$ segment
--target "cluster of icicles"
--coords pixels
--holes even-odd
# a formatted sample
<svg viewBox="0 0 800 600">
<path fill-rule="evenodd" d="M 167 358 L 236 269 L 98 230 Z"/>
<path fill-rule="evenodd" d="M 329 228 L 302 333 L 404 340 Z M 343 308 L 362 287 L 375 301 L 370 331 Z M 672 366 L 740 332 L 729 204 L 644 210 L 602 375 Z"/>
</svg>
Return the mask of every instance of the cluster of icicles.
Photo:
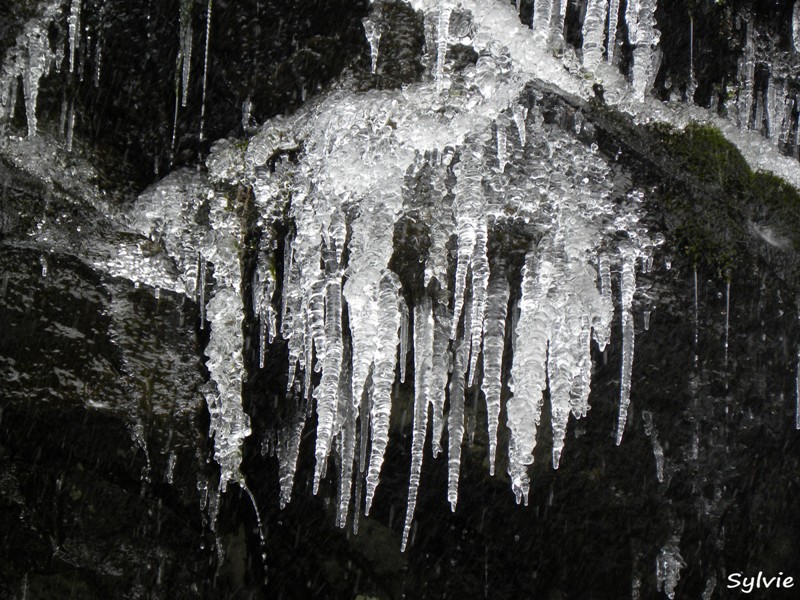
<svg viewBox="0 0 800 600">
<path fill-rule="evenodd" d="M 637 267 L 651 268 L 654 240 L 639 223 L 640 191 L 616 188 L 605 158 L 575 137 L 588 125 L 577 112 L 570 123 L 575 135 L 546 122 L 540 106 L 523 92 L 530 79 L 541 79 L 583 98 L 590 97 L 592 80 L 582 75 L 616 61 L 620 17 L 633 50 L 630 87 L 606 91 L 644 100 L 658 69 L 656 0 L 629 1 L 623 14 L 619 0 L 587 0 L 579 72 L 552 57 L 548 47 L 563 42 L 566 0 L 536 0 L 531 33 L 509 5 L 471 0 L 414 0 L 410 3 L 426 15 L 426 47 L 433 78 L 402 91 L 359 94 L 337 90 L 289 118 L 268 122 L 246 145 L 221 141 L 208 160 L 209 176 L 177 171 L 141 197 L 130 217 L 132 227 L 162 242 L 176 265 L 174 276 L 140 252 L 120 267 L 131 280 L 148 282 L 158 272 L 158 284 L 196 297 L 211 330 L 206 352 L 211 381 L 206 392 L 222 489 L 230 482 L 245 483 L 240 470 L 243 440 L 252 432 L 241 399 L 244 358 L 240 201 L 217 190 L 231 183 L 250 190 L 260 214 L 261 237 L 251 299 L 261 326 L 261 368 L 277 335 L 289 346 L 288 396 L 312 402 L 317 414 L 315 493 L 320 487 L 332 450 L 339 454 L 339 525 L 344 526 L 353 503 L 370 511 L 388 441 L 393 386 L 406 378 L 407 355 L 413 352 L 414 405 L 411 474 L 403 546 L 408 542 L 430 419 L 433 456 L 443 451 L 446 426 L 449 474 L 448 499 L 455 509 L 464 431 L 464 393 L 480 389 L 486 403 L 490 469 L 493 473 L 503 399 L 509 428 L 508 470 L 518 502 L 526 502 L 545 389 L 549 389 L 554 467 L 560 463 L 569 416 L 586 416 L 592 371 L 591 346 L 604 347 L 609 339 L 616 295 L 623 339 L 617 444 L 622 440 L 629 400 L 634 347 L 633 307 Z M 40 16 L 29 22 L 4 58 L 0 80 L 0 123 L 12 118 L 21 81 L 29 135 L 37 135 L 36 106 L 40 79 L 66 62 L 70 73 L 80 67 L 81 1 L 43 3 Z M 797 135 L 796 106 L 776 92 L 753 91 L 753 47 L 750 36 L 740 68 L 742 128 L 765 122 L 780 141 Z M 396 224 L 411 219 L 428 224 L 429 246 L 423 263 L 425 292 L 402 289 L 398 275 L 390 270 Z M 191 3 L 184 1 L 179 15 L 180 49 L 175 78 L 175 111 L 187 102 L 192 46 Z M 278 437 L 282 503 L 289 502 L 304 418 L 302 414 Z M 528 245 L 519 281 L 511 281 L 502 252 L 491 257 L 488 248 L 508 232 L 522 229 Z M 380 66 L 381 19 L 376 13 L 364 22 L 373 72 Z M 449 45 L 472 44 L 479 59 L 456 74 L 446 59 Z M 53 48 L 47 30 L 64 20 L 67 48 Z M 277 244 L 284 244 L 283 280 L 277 281 L 275 259 Z M 288 220 L 293 226 L 287 239 L 275 237 L 273 223 Z M 794 8 L 794 44 L 800 49 L 800 9 Z M 102 39 L 96 35 L 95 82 L 99 79 Z M 203 89 L 208 75 L 209 0 Z M 619 286 L 612 292 L 612 272 L 618 273 Z M 778 127 L 775 114 L 790 115 Z"/>
<path fill-rule="evenodd" d="M 260 215 L 261 238 L 253 280 L 253 307 L 260 324 L 260 367 L 269 359 L 269 346 L 279 334 L 288 346 L 288 400 L 305 399 L 317 412 L 314 489 L 317 494 L 333 451 L 339 456 L 338 524 L 344 528 L 353 505 L 370 513 L 389 437 L 394 385 L 406 379 L 407 356 L 413 352 L 414 409 L 408 505 L 402 546 L 406 546 L 411 528 L 429 424 L 434 457 L 447 448 L 449 477 L 447 499 L 456 508 L 465 420 L 465 392 L 482 392 L 486 405 L 490 471 L 494 473 L 501 405 L 504 398 L 509 432 L 508 470 L 518 502 L 527 501 L 545 390 L 549 388 L 554 467 L 560 462 L 569 417 L 582 418 L 589 409 L 592 340 L 601 349 L 608 344 L 614 312 L 613 293 L 618 297 L 622 335 L 622 377 L 617 443 L 625 430 L 634 348 L 633 306 L 637 265 L 648 270 L 659 238 L 652 239 L 638 220 L 642 192 L 615 188 L 609 165 L 597 149 L 576 139 L 588 125 L 577 111 L 568 132 L 545 121 L 539 98 L 505 107 L 471 90 L 476 100 L 461 136 L 451 121 L 432 109 L 440 100 L 434 82 L 408 92 L 334 93 L 294 115 L 269 122 L 243 147 L 235 142 L 219 141 L 208 160 L 209 180 L 187 170 L 171 175 L 141 198 L 131 223 L 138 229 L 163 241 L 182 270 L 186 293 L 203 295 L 206 263 L 213 263 L 215 284 L 209 300 L 202 297 L 211 331 L 206 353 L 214 388 L 208 392 L 216 457 L 221 467 L 222 490 L 228 481 L 244 482 L 239 467 L 244 438 L 251 433 L 247 416 L 241 409 L 242 311 L 240 267 L 235 249 L 241 240 L 240 210 L 243 199 L 214 192 L 215 188 L 246 184 Z M 396 225 L 410 220 L 425 224 L 430 241 L 424 261 L 424 290 L 405 290 L 391 268 Z M 295 420 L 278 437 L 282 505 L 290 500 L 305 411 L 299 410 Z M 512 231 L 522 231 L 527 247 L 520 281 L 511 282 L 505 256 L 487 251 Z M 274 225 L 287 219 L 294 225 L 286 239 L 277 238 Z M 283 244 L 283 281 L 277 281 L 275 264 L 278 245 Z M 210 232 L 197 225 L 208 208 Z M 619 273 L 619 288 L 612 292 L 612 272 Z M 516 84 L 498 79 L 498 89 Z M 504 57 L 487 55 L 496 64 Z M 510 337 L 511 354 L 503 353 Z M 303 147 L 297 160 L 288 158 Z"/>
</svg>

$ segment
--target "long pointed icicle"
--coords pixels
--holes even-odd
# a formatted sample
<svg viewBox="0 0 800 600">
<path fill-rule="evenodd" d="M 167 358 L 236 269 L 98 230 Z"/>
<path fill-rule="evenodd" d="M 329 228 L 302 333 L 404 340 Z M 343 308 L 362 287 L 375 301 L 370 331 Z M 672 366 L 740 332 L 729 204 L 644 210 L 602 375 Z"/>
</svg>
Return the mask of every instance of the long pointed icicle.
<svg viewBox="0 0 800 600">
<path fill-rule="evenodd" d="M 480 353 L 486 305 L 486 298 L 489 275 L 489 267 L 487 253 L 487 232 L 486 223 L 483 219 L 476 230 L 476 241 L 472 261 L 472 307 L 470 325 L 465 331 L 465 339 L 471 340 L 471 346 L 469 364 L 469 386 L 474 385 L 477 360 Z"/>
<path fill-rule="evenodd" d="M 534 40 L 541 44 L 546 43 L 549 37 L 550 29 L 550 24 L 552 13 L 552 0 L 537 0 L 534 4 L 534 9 L 532 21 L 533 34 Z"/>
<path fill-rule="evenodd" d="M 290 423 L 283 429 L 278 431 L 276 452 L 279 463 L 280 498 L 279 503 L 282 510 L 291 500 L 293 485 L 302 433 L 305 423 L 304 411 L 298 406 Z"/>
<path fill-rule="evenodd" d="M 399 355 L 400 369 L 400 382 L 404 383 L 406 378 L 407 360 L 410 338 L 410 318 L 408 306 L 403 298 L 399 297 L 401 324 L 400 335 L 400 351 Z"/>
<path fill-rule="evenodd" d="M 180 56 L 179 60 L 180 64 L 182 88 L 181 105 L 186 108 L 189 93 L 190 71 L 192 52 L 193 46 L 192 39 L 193 33 L 192 28 L 191 11 L 194 0 L 183 0 L 180 11 Z"/>
<path fill-rule="evenodd" d="M 484 213 L 485 203 L 482 187 L 483 155 L 481 147 L 477 143 L 465 149 L 461 161 L 454 169 L 457 179 L 455 190 L 454 208 L 458 241 L 458 251 L 455 281 L 453 321 L 452 321 L 450 338 L 455 339 L 463 308 L 468 270 L 472 263 L 479 229 L 485 232 L 486 222 Z"/>
<path fill-rule="evenodd" d="M 325 355 L 322 375 L 319 387 L 314 393 L 317 401 L 318 426 L 315 454 L 316 460 L 313 490 L 314 495 L 318 492 L 320 482 L 324 475 L 336 423 L 338 408 L 338 392 L 343 350 L 342 329 L 342 296 L 341 275 L 337 271 L 329 276 L 325 288 Z M 338 263 L 338 259 L 328 256 L 327 262 Z M 333 254 L 333 249 L 328 249 L 327 254 Z"/>
<path fill-rule="evenodd" d="M 211 31 L 211 21 L 213 0 L 208 0 L 206 20 L 206 27 L 204 47 L 204 66 L 202 84 L 201 114 L 199 139 L 202 143 L 204 139 L 206 99 L 208 74 L 210 37 Z"/>
<path fill-rule="evenodd" d="M 432 454 L 435 459 L 441 451 L 441 441 L 444 423 L 445 388 L 447 383 L 448 361 L 448 351 L 450 327 L 450 318 L 447 308 L 443 305 L 437 304 L 434 310 L 434 330 L 432 363 L 429 397 L 432 407 Z"/>
<path fill-rule="evenodd" d="M 492 278 L 489 285 L 483 344 L 483 360 L 484 367 L 483 386 L 487 407 L 487 420 L 489 443 L 489 463 L 490 475 L 494 475 L 497 443 L 497 432 L 501 407 L 502 377 L 502 364 L 505 335 L 505 328 L 510 292 L 507 278 L 504 270 L 501 266 L 497 271 L 492 273 Z"/>
<path fill-rule="evenodd" d="M 610 0 L 609 8 L 608 27 L 607 58 L 608 63 L 613 64 L 616 47 L 616 37 L 619 13 L 620 9 L 620 0 Z"/>
<path fill-rule="evenodd" d="M 634 323 L 632 309 L 633 298 L 636 286 L 635 275 L 635 264 L 636 258 L 635 251 L 629 247 L 622 247 L 621 252 L 622 263 L 621 284 L 621 299 L 620 308 L 622 316 L 622 361 L 620 387 L 620 395 L 619 418 L 616 436 L 616 445 L 621 443 L 626 423 L 630 398 L 634 343 Z"/>
<path fill-rule="evenodd" d="M 583 27 L 583 64 L 586 69 L 594 71 L 602 60 L 603 48 L 603 43 L 605 35 L 605 19 L 608 6 L 608 0 L 589 0 L 586 11 Z"/>
<path fill-rule="evenodd" d="M 356 426 L 357 408 L 354 404 L 353 399 L 352 371 L 347 368 L 350 363 L 349 352 L 343 355 L 342 366 L 338 392 L 338 415 L 341 419 L 342 425 L 339 435 L 340 461 L 340 472 L 338 497 L 337 524 L 342 529 L 346 527 L 352 496 L 352 483 L 356 457 Z"/>
<path fill-rule="evenodd" d="M 407 545 L 415 510 L 423 458 L 424 445 L 427 434 L 428 410 L 433 354 L 434 328 L 433 307 L 430 299 L 426 298 L 414 310 L 414 344 L 415 366 L 415 393 L 412 441 L 411 468 L 408 493 L 408 502 L 401 547 L 401 551 L 405 551 Z"/>
<path fill-rule="evenodd" d="M 381 280 L 379 301 L 380 319 L 378 327 L 378 343 L 379 349 L 375 361 L 373 376 L 372 404 L 370 412 L 371 438 L 371 447 L 367 477 L 365 512 L 368 516 L 378 482 L 389 435 L 389 422 L 391 407 L 391 392 L 395 377 L 395 368 L 397 359 L 398 331 L 403 313 L 399 305 L 399 280 L 393 272 L 386 270 Z M 407 328 L 407 308 L 404 302 L 402 306 L 406 314 L 403 324 Z"/>
<path fill-rule="evenodd" d="M 444 68 L 449 41 L 449 25 L 452 8 L 450 0 L 439 0 L 439 7 L 437 23 L 437 50 L 435 78 L 437 92 L 442 92 L 444 81 Z"/>
<path fill-rule="evenodd" d="M 515 341 L 512 371 L 512 382 L 509 387 L 512 394 L 507 403 L 507 421 L 511 434 L 509 445 L 509 473 L 517 503 L 524 502 L 527 506 L 529 487 L 528 465 L 533 464 L 533 456 L 543 403 L 543 392 L 546 387 L 546 366 L 550 319 L 546 305 L 546 297 L 552 278 L 552 264 L 547 260 L 537 260 L 537 249 L 528 252 L 522 274 L 522 295 L 519 306 L 520 313 L 515 332 Z"/>
<path fill-rule="evenodd" d="M 655 61 L 657 57 L 655 50 L 660 38 L 660 33 L 656 26 L 655 14 L 658 0 L 639 0 L 635 2 L 629 2 L 626 11 L 626 23 L 628 27 L 629 41 L 633 48 L 633 53 L 631 75 L 634 94 L 637 100 L 643 101 L 656 75 L 656 66 Z"/>
<path fill-rule="evenodd" d="M 465 376 L 470 344 L 466 333 L 458 342 L 454 357 L 452 375 L 449 388 L 450 409 L 448 416 L 448 492 L 447 496 L 453 512 L 455 511 L 458 499 L 458 488 L 460 476 L 461 452 L 465 430 L 464 423 L 465 395 Z M 470 320 L 470 312 L 467 312 L 466 321 Z"/>
</svg>

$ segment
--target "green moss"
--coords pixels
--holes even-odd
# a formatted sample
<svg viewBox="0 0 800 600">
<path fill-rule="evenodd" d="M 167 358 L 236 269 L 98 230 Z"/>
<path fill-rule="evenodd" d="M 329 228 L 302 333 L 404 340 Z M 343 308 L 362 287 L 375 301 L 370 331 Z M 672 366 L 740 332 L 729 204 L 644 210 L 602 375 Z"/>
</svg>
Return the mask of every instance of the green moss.
<svg viewBox="0 0 800 600">
<path fill-rule="evenodd" d="M 795 249 L 800 248 L 800 195 L 792 186 L 773 174 L 752 171 L 741 153 L 715 127 L 691 122 L 683 131 L 664 124 L 648 125 L 645 133 L 661 146 L 664 153 L 659 162 L 670 167 L 673 176 L 659 185 L 668 214 L 666 218 L 675 246 L 695 264 L 703 264 L 723 275 L 740 266 L 748 242 L 754 238 L 752 224 L 768 229 L 781 240 L 788 240 Z"/>
</svg>

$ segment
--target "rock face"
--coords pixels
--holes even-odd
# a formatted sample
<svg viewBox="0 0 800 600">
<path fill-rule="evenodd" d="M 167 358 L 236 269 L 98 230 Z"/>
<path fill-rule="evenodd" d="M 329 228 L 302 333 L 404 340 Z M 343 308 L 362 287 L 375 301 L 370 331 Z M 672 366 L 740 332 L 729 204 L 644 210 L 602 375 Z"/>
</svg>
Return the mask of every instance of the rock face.
<svg viewBox="0 0 800 600">
<path fill-rule="evenodd" d="M 588 17 L 618 2 L 520 2 L 520 19 L 535 26 L 531 41 L 510 8 L 416 2 L 339 3 L 187 2 L 138 7 L 110 0 L 11 4 L 0 9 L 3 84 L 22 80 L 8 76 L 21 38 L 43 30 L 52 56 L 38 86 L 38 133 L 31 136 L 24 98 L 0 88 L 0 343 L 0 593 L 6 598 L 579 598 L 727 597 L 728 573 L 795 575 L 800 525 L 792 510 L 798 491 L 798 247 L 800 196 L 787 182 L 747 165 L 752 153 L 770 157 L 780 174 L 798 153 L 797 53 L 792 51 L 792 7 L 769 12 L 752 2 L 642 3 L 638 14 L 620 11 L 614 63 L 584 72 Z M 685 122 L 707 112 L 637 100 L 640 88 L 664 100 L 690 98 L 729 120 L 716 122 L 744 153 L 710 125 Z M 489 476 L 493 417 L 498 421 L 495 476 Z M 379 484 L 371 497 L 369 473 L 378 457 Z M 440 438 L 446 457 L 428 452 Z"/>
</svg>

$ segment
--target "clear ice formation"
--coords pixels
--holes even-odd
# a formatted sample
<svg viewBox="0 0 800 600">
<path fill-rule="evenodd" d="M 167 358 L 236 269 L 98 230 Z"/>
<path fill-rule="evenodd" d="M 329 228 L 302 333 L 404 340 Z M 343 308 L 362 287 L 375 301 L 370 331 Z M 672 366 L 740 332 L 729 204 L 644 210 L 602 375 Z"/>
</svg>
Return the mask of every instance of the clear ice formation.
<svg viewBox="0 0 800 600">
<path fill-rule="evenodd" d="M 58 69 L 64 57 L 64 48 L 60 46 L 52 47 L 48 33 L 50 27 L 62 17 L 62 0 L 55 0 L 44 5 L 39 16 L 27 22 L 16 40 L 16 44 L 7 51 L 0 69 L 0 124 L 13 118 L 20 81 L 23 95 L 29 138 L 37 135 L 37 117 L 36 112 L 40 81 L 54 69 Z M 74 42 L 77 31 L 71 14 L 70 23 L 70 59 L 73 59 Z"/>
<path fill-rule="evenodd" d="M 657 590 L 662 591 L 671 600 L 675 599 L 675 590 L 680 578 L 680 572 L 686 565 L 679 552 L 680 537 L 674 534 L 667 543 L 662 548 L 656 560 L 656 568 Z"/>
<path fill-rule="evenodd" d="M 467 427 L 465 393 L 482 394 L 486 403 L 490 472 L 494 474 L 503 402 L 509 436 L 508 470 L 517 502 L 527 503 L 546 390 L 550 399 L 553 467 L 562 461 L 570 418 L 584 418 L 589 410 L 593 351 L 609 344 L 616 303 L 622 346 L 617 444 L 623 440 L 633 380 L 637 267 L 648 264 L 659 241 L 640 222 L 644 192 L 624 188 L 597 147 L 578 140 L 585 123 L 579 110 L 564 130 L 546 121 L 541 92 L 525 90 L 529 81 L 539 81 L 587 101 L 594 83 L 602 80 L 608 104 L 642 121 L 666 121 L 680 127 L 694 118 L 717 125 L 755 167 L 767 167 L 797 185 L 797 101 L 778 65 L 770 65 L 766 93 L 756 90 L 756 64 L 763 64 L 753 20 L 745 23 L 745 48 L 738 66 L 740 87 L 729 121 L 696 107 L 665 105 L 648 96 L 660 61 L 657 0 L 630 0 L 622 14 L 619 0 L 589 0 L 582 28 L 581 67 L 556 57 L 548 46 L 564 44 L 566 0 L 536 0 L 530 31 L 510 4 L 462 0 L 409 0 L 425 16 L 429 53 L 435 56 L 428 78 L 402 89 L 355 93 L 339 86 L 289 116 L 270 119 L 245 142 L 218 140 L 206 162 L 208 174 L 177 170 L 144 193 L 126 216 L 130 230 L 146 235 L 161 254 L 140 243 L 120 242 L 119 252 L 96 263 L 110 274 L 184 294 L 199 304 L 200 327 L 211 327 L 206 353 L 210 381 L 204 393 L 211 418 L 210 432 L 221 474 L 216 503 L 229 482 L 245 485 L 239 464 L 250 424 L 242 405 L 244 323 L 243 276 L 251 278 L 253 317 L 258 323 L 258 368 L 265 368 L 277 335 L 288 345 L 287 396 L 297 406 L 277 439 L 281 506 L 290 502 L 302 431 L 312 409 L 317 416 L 313 489 L 317 494 L 332 454 L 338 455 L 337 523 L 346 526 L 355 482 L 357 508 L 363 491 L 365 512 L 373 506 L 389 436 L 396 385 L 406 381 L 409 352 L 413 357 L 413 407 L 410 478 L 402 547 L 409 542 L 430 420 L 432 456 L 447 450 L 449 504 L 456 510 L 462 446 Z M 0 124 L 11 121 L 19 90 L 23 93 L 29 138 L 35 142 L 39 81 L 65 62 L 74 70 L 80 30 L 80 0 L 44 2 L 38 17 L 29 21 L 4 57 L 0 74 Z M 427 245 L 420 256 L 423 287 L 408 286 L 391 267 L 396 233 L 411 221 L 426 227 Z M 188 96 L 192 40 L 190 2 L 181 3 L 176 95 L 184 105 Z M 665 546 L 658 560 L 658 584 L 672 598 L 682 565 L 676 537 Z M 244 274 L 239 254 L 247 227 L 242 207 L 255 206 L 259 236 L 254 271 Z M 446 56 L 451 40 L 472 45 L 479 59 L 454 78 Z M 521 271 L 490 251 L 512 232 L 524 232 Z M 200 133 L 204 137 L 212 0 L 206 2 Z M 634 54 L 628 83 L 616 67 L 617 32 L 626 31 Z M 375 73 L 380 41 L 380 13 L 363 22 Z M 46 31 L 55 24 L 68 33 L 66 47 L 52 47 Z M 792 25 L 794 49 L 800 51 L 800 2 L 795 4 Z M 650 427 L 659 478 L 663 478 L 663 462 L 651 417 Z M 470 36 L 462 36 L 450 21 L 470 16 Z M 274 225 L 290 223 L 290 233 L 281 240 Z"/>
<path fill-rule="evenodd" d="M 389 435 L 394 386 L 405 378 L 407 353 L 413 353 L 414 398 L 409 491 L 402 546 L 409 543 L 428 429 L 434 458 L 445 448 L 448 454 L 448 502 L 456 509 L 462 446 L 466 430 L 464 395 L 469 390 L 482 390 L 487 406 L 490 471 L 494 473 L 500 412 L 505 399 L 510 436 L 509 473 L 518 502 L 527 501 L 545 391 L 549 388 L 554 468 L 561 462 L 569 419 L 588 415 L 593 341 L 601 350 L 608 343 L 614 314 L 611 272 L 621 272 L 620 303 L 624 337 L 620 420 L 622 432 L 632 376 L 635 272 L 639 258 L 644 264 L 657 244 L 639 222 L 643 192 L 617 188 L 605 157 L 576 138 L 584 124 L 577 113 L 573 133 L 546 123 L 539 100 L 519 102 L 525 79 L 514 74 L 540 64 L 537 41 L 521 37 L 509 48 L 488 41 L 485 34 L 475 36 L 480 59 L 463 73 L 466 88 L 457 94 L 447 92 L 447 63 L 437 65 L 430 80 L 401 91 L 374 91 L 358 94 L 338 89 L 291 115 L 269 120 L 243 145 L 225 139 L 215 144 L 207 161 L 208 180 L 185 171 L 171 175 L 141 197 L 130 224 L 165 246 L 179 272 L 173 283 L 205 308 L 212 335 L 206 352 L 212 382 L 207 393 L 222 490 L 228 481 L 242 482 L 239 466 L 243 441 L 250 428 L 241 404 L 242 336 L 241 264 L 235 250 L 244 228 L 238 208 L 244 200 L 214 191 L 221 184 L 237 186 L 241 195 L 252 194 L 261 234 L 252 276 L 254 317 L 259 323 L 259 368 L 265 366 L 270 345 L 278 334 L 288 345 L 287 387 L 290 397 L 312 403 L 317 416 L 313 491 L 317 494 L 332 452 L 338 455 L 337 525 L 346 526 L 354 488 L 364 490 L 365 512 L 373 505 Z M 423 257 L 424 290 L 404 289 L 399 276 L 390 269 L 397 226 L 414 217 L 429 225 L 429 245 Z M 524 227 L 528 248 L 521 283 L 513 282 L 502 256 L 489 261 L 489 245 L 515 227 Z M 278 438 L 282 504 L 289 502 L 304 417 L 297 417 Z M 444 1 L 428 6 L 436 27 L 438 57 L 446 57 L 449 3 Z M 474 6 L 475 25 L 490 31 L 512 20 L 503 12 Z M 293 226 L 283 242 L 276 237 L 274 224 L 287 217 Z M 283 245 L 283 279 L 278 281 L 275 261 L 279 245 Z M 596 31 L 603 32 L 605 3 L 599 2 Z M 511 376 L 505 381 L 503 363 L 510 365 Z M 211 285 L 199 285 L 207 270 Z M 513 352 L 504 356 L 508 335 Z M 197 216 L 210 208 L 208 222 Z"/>
</svg>

